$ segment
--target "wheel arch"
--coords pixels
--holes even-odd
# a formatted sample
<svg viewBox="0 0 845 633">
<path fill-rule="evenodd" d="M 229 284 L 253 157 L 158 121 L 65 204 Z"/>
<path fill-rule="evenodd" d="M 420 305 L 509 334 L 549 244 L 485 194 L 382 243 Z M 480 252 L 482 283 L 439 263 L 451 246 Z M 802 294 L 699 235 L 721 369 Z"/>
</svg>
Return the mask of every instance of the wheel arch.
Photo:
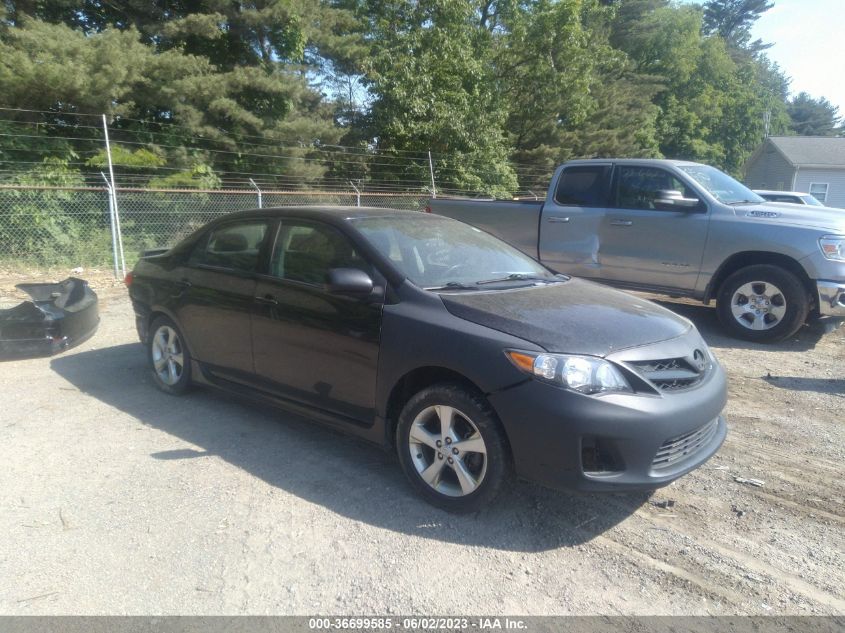
<svg viewBox="0 0 845 633">
<path fill-rule="evenodd" d="M 146 318 L 146 330 L 148 339 L 151 334 L 151 328 L 156 319 L 163 317 L 170 319 L 178 328 L 183 340 L 183 344 L 188 347 L 188 352 L 193 356 L 190 343 L 184 329 L 174 313 L 162 306 L 155 306 L 151 308 L 149 313 Z M 144 341 L 145 345 L 148 341 Z"/>
<path fill-rule="evenodd" d="M 397 380 L 391 389 L 385 405 L 385 443 L 390 446 L 395 446 L 395 436 L 399 415 L 403 407 L 413 395 L 426 388 L 438 383 L 450 382 L 458 384 L 483 397 L 485 393 L 476 383 L 458 371 L 441 366 L 429 365 L 415 368 L 407 372 Z M 503 424 L 501 425 L 502 431 L 508 436 Z M 496 413 L 492 406 L 488 401 L 491 410 Z"/>
<path fill-rule="evenodd" d="M 764 251 L 743 251 L 732 255 L 721 264 L 716 273 L 708 284 L 705 293 L 704 302 L 708 303 L 718 295 L 720 287 L 731 274 L 746 267 L 754 265 L 771 265 L 780 267 L 796 275 L 802 283 L 811 298 L 815 288 L 812 281 L 803 266 L 796 260 L 790 256 L 779 253 Z"/>
</svg>

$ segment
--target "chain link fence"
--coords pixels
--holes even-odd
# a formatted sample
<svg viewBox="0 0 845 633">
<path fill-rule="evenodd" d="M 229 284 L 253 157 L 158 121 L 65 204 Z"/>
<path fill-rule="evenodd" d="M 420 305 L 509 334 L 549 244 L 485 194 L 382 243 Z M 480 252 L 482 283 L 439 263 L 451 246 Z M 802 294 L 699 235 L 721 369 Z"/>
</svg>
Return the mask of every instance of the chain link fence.
<svg viewBox="0 0 845 633">
<path fill-rule="evenodd" d="M 0 267 L 36 266 L 105 267 L 112 265 L 114 249 L 107 188 L 88 188 L 29 186 L 0 186 Z M 210 220 L 231 212 L 259 207 L 259 193 L 254 190 L 163 190 L 118 188 L 116 195 L 119 213 L 120 235 L 127 266 L 131 268 L 143 250 L 171 246 Z M 261 206 L 356 206 L 421 210 L 429 197 L 427 193 L 393 193 L 302 191 L 261 191 Z"/>
</svg>

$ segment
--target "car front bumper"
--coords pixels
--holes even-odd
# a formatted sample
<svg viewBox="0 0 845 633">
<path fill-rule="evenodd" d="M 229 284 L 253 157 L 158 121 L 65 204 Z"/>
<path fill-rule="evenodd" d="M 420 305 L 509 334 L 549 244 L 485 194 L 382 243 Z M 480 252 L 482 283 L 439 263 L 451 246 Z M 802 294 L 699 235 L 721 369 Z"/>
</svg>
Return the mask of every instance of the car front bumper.
<svg viewBox="0 0 845 633">
<path fill-rule="evenodd" d="M 816 281 L 818 296 L 819 312 L 821 316 L 830 316 L 845 317 L 845 284 L 832 281 Z"/>
<path fill-rule="evenodd" d="M 553 488 L 595 491 L 611 491 L 627 489 L 652 489 L 668 484 L 699 466 L 712 456 L 725 440 L 727 430 L 722 411 L 726 403 L 726 383 L 722 367 L 715 362 L 706 378 L 695 387 L 681 392 L 657 395 L 641 394 L 616 394 L 596 397 L 575 393 L 534 379 L 488 397 L 505 426 L 518 475 Z"/>
</svg>

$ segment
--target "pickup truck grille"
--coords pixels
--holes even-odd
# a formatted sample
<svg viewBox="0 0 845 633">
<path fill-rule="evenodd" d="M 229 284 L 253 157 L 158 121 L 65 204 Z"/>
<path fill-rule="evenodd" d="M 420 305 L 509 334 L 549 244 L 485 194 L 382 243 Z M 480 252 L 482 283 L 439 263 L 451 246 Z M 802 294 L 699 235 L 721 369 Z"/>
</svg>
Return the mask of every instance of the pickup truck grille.
<svg viewBox="0 0 845 633">
<path fill-rule="evenodd" d="M 661 446 L 654 458 L 652 464 L 653 470 L 659 470 L 669 468 L 682 459 L 694 454 L 708 443 L 712 439 L 718 428 L 718 419 L 714 419 L 698 429 L 665 441 Z"/>
<path fill-rule="evenodd" d="M 692 358 L 678 358 L 643 361 L 629 361 L 628 364 L 633 368 L 644 378 L 649 381 L 662 392 L 675 392 L 691 388 L 698 384 L 706 375 L 709 368 L 709 362 L 705 353 L 700 350 L 696 350 Z"/>
</svg>

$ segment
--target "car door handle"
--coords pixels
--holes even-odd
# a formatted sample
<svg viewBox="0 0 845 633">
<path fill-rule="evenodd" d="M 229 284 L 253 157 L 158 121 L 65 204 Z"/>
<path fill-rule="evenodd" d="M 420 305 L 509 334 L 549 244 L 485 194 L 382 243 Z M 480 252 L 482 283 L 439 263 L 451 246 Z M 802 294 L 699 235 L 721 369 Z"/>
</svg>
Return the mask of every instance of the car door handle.
<svg viewBox="0 0 845 633">
<path fill-rule="evenodd" d="M 628 220 L 614 219 L 616 220 L 611 220 L 610 224 L 614 226 L 625 226 L 623 227 L 632 226 L 634 221 Z"/>
<path fill-rule="evenodd" d="M 570 219 L 569 217 L 550 217 L 546 220 L 551 223 L 567 223 L 571 220 Z"/>
<path fill-rule="evenodd" d="M 255 301 L 262 304 L 272 306 L 278 306 L 279 302 L 271 295 L 266 295 L 264 296 L 258 296 L 254 297 Z"/>
</svg>

